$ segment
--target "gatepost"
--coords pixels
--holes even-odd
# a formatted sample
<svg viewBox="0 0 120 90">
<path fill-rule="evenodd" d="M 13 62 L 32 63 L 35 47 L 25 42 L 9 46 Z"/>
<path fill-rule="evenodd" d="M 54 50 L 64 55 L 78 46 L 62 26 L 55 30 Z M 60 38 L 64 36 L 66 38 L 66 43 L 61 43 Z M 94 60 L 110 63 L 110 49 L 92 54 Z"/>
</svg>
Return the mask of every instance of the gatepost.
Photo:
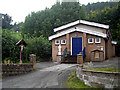
<svg viewBox="0 0 120 90">
<path fill-rule="evenodd" d="M 30 63 L 34 64 L 33 65 L 33 69 L 36 69 L 36 55 L 34 54 L 30 54 L 30 55 L 29 59 L 30 57 Z"/>
<path fill-rule="evenodd" d="M 83 54 L 77 54 L 77 64 L 83 65 Z"/>
</svg>

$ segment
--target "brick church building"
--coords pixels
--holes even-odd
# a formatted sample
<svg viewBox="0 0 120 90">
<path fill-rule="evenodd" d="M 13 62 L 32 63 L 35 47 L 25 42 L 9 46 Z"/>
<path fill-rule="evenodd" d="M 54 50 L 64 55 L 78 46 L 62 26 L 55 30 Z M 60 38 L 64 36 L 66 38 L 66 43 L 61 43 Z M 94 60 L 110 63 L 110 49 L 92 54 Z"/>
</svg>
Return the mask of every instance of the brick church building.
<svg viewBox="0 0 120 90">
<path fill-rule="evenodd" d="M 52 40 L 52 58 L 53 62 L 56 62 L 57 60 L 57 55 L 63 55 L 63 52 L 66 47 L 68 52 L 69 50 L 70 54 L 71 55 L 75 55 L 79 54 L 79 53 L 84 51 L 85 56 L 85 60 L 88 61 L 102 61 L 112 57 L 115 56 L 115 45 L 118 42 L 112 41 L 111 31 L 110 33 L 109 25 L 106 25 L 98 23 L 82 20 L 78 20 L 67 24 L 54 29 L 54 31 L 56 34 L 49 37 L 49 40 Z M 59 51 L 60 49 L 60 53 Z"/>
</svg>

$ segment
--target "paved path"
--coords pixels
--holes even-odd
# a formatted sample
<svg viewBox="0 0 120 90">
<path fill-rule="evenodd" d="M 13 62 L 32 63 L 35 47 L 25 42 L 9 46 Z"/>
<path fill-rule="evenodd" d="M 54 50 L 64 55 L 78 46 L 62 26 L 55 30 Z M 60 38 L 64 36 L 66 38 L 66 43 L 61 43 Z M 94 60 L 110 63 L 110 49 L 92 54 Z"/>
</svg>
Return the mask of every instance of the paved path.
<svg viewBox="0 0 120 90">
<path fill-rule="evenodd" d="M 93 66 L 92 64 L 92 67 L 99 67 L 97 68 L 106 67 L 116 67 L 120 69 L 120 64 L 119 66 L 120 62 L 120 57 L 116 57 L 109 59 L 102 62 L 92 62 Z M 87 65 L 87 63 L 84 63 L 84 65 Z"/>
<path fill-rule="evenodd" d="M 76 64 L 60 64 L 58 65 L 54 65 L 50 67 L 45 68 L 35 71 L 31 72 L 27 74 L 15 76 L 9 77 L 7 77 L 2 80 L 2 84 L 3 88 L 65 88 L 64 84 L 67 80 L 68 74 L 71 72 L 75 71 L 76 67 Z"/>
<path fill-rule="evenodd" d="M 54 63 L 52 62 L 39 62 L 41 63 L 36 63 L 36 67 L 37 69 L 41 69 L 53 66 L 59 64 L 55 62 Z"/>
</svg>

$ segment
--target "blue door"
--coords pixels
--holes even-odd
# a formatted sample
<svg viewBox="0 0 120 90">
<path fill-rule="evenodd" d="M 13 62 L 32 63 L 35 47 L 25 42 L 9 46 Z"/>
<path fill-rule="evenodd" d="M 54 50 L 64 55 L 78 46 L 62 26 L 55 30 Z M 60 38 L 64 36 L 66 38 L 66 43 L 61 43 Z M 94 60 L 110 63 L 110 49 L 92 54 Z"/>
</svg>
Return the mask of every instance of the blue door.
<svg viewBox="0 0 120 90">
<path fill-rule="evenodd" d="M 76 55 L 80 53 L 81 51 L 82 53 L 82 37 L 73 37 L 72 40 L 72 55 Z"/>
</svg>

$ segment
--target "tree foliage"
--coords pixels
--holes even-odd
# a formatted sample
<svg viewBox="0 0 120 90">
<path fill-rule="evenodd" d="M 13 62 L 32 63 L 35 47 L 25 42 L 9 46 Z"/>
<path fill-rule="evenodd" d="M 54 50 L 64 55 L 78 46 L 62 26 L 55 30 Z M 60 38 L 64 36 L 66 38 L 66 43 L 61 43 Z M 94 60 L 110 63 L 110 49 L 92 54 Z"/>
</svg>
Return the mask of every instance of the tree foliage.
<svg viewBox="0 0 120 90">
<path fill-rule="evenodd" d="M 50 60 L 51 54 L 51 42 L 47 40 L 47 39 L 42 36 L 38 37 L 34 36 L 30 38 L 27 37 L 27 33 L 25 36 L 24 34 L 24 39 L 28 45 L 29 46 L 24 47 L 24 50 L 22 56 L 23 56 L 22 59 L 23 57 L 23 62 L 27 62 L 29 59 L 29 55 L 32 54 L 36 54 L 37 58 L 37 60 L 43 59 L 46 60 Z M 18 62 L 20 57 L 19 56 L 20 51 L 20 47 L 15 45 L 17 44 L 16 43 L 21 39 L 22 39 L 22 34 L 20 33 L 13 32 L 9 30 L 5 29 L 3 29 L 2 40 L 2 60 L 8 60 L 8 59 L 13 61 L 14 62 Z"/>
<path fill-rule="evenodd" d="M 91 11 L 100 11 L 104 9 L 106 7 L 110 7 L 111 8 L 117 5 L 119 3 L 117 2 L 111 1 L 113 2 L 103 2 L 91 3 L 93 4 L 88 3 L 86 6 L 86 10 L 89 14 L 90 12 Z"/>
<path fill-rule="evenodd" d="M 39 11 L 35 13 L 36 12 L 33 12 L 26 17 L 23 28 L 22 32 L 25 33 L 29 33 L 31 35 L 35 33 L 33 32 L 36 32 L 36 36 L 44 35 L 42 36 L 47 37 L 53 34 L 54 34 L 53 29 L 54 28 L 76 20 L 79 19 L 79 13 L 81 17 L 81 19 L 86 19 L 86 14 L 85 7 L 80 7 L 79 3 L 75 2 L 73 3 L 69 2 L 65 2 L 60 4 L 58 1 L 57 3 L 50 8 L 51 9 L 46 8 L 45 10 Z"/>
<path fill-rule="evenodd" d="M 12 16 L 11 18 L 8 14 L 4 14 L 2 20 L 2 28 L 5 29 L 11 29 L 12 27 L 12 23 L 11 25 L 12 20 Z"/>
<path fill-rule="evenodd" d="M 118 42 L 116 49 L 116 53 L 119 57 L 120 56 L 119 51 L 120 53 L 120 47 L 119 49 L 120 45 L 120 1 L 117 5 L 111 8 L 110 7 L 106 7 L 102 10 L 100 11 L 96 11 L 98 10 L 92 11 L 90 12 L 88 20 L 93 21 L 100 23 L 108 24 L 110 27 L 111 32 L 113 40 L 114 40 Z"/>
</svg>

